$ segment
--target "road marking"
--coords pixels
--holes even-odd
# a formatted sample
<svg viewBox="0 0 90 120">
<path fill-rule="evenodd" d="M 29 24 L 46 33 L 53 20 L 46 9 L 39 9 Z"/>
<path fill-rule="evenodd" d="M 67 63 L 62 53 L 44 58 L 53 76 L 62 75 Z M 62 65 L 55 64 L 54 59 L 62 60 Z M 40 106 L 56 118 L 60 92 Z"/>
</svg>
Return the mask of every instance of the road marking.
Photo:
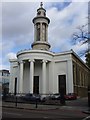
<svg viewBox="0 0 90 120">
<path fill-rule="evenodd" d="M 87 116 L 87 117 L 82 120 L 89 120 L 90 118 L 90 116 Z"/>
<path fill-rule="evenodd" d="M 43 117 L 44 119 L 48 119 L 48 117 Z"/>
<path fill-rule="evenodd" d="M 2 113 L 7 114 L 14 115 L 21 116 L 22 114 L 15 113 L 4 112 Z"/>
</svg>

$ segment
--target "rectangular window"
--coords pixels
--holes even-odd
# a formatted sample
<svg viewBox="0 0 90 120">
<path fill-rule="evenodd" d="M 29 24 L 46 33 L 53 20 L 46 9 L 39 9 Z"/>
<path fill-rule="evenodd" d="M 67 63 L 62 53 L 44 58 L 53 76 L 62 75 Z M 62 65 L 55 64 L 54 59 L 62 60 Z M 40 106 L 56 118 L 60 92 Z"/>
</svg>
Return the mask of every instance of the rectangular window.
<svg viewBox="0 0 90 120">
<path fill-rule="evenodd" d="M 37 24 L 36 31 L 36 41 L 40 41 L 40 24 Z"/>
<path fill-rule="evenodd" d="M 15 82 L 14 91 L 14 95 L 18 94 L 17 93 L 17 78 L 15 78 Z"/>
</svg>

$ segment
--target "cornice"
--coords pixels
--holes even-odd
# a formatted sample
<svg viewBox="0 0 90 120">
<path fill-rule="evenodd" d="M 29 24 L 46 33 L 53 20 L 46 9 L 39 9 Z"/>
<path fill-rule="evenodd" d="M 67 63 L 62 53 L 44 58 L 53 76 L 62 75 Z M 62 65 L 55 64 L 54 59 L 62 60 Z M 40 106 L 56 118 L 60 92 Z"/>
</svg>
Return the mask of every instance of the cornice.
<svg viewBox="0 0 90 120">
<path fill-rule="evenodd" d="M 41 53 L 46 54 L 53 56 L 54 56 L 54 53 L 49 51 L 41 50 L 22 50 L 17 53 L 17 57 L 22 54 L 32 53 L 36 53 L 39 54 L 37 53 L 43 54 Z"/>
</svg>

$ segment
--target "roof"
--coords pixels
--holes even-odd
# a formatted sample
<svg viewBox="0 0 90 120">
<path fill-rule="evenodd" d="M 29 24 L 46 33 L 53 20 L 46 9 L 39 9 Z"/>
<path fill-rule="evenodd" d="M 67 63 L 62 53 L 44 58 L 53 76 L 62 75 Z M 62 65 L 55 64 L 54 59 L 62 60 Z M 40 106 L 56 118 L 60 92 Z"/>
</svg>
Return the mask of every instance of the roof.
<svg viewBox="0 0 90 120">
<path fill-rule="evenodd" d="M 8 70 L 2 69 L 4 70 L 0 70 L 0 72 L 9 73 L 9 70 Z"/>
</svg>

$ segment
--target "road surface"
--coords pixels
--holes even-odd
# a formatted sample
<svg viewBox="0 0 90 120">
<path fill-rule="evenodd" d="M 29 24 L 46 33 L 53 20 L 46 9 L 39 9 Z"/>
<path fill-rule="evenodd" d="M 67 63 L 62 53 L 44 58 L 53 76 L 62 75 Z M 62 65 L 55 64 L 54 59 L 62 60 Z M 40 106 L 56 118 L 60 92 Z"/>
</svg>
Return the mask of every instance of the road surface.
<svg viewBox="0 0 90 120">
<path fill-rule="evenodd" d="M 85 114 L 80 111 L 72 110 L 65 110 L 61 109 L 51 110 L 29 110 L 23 109 L 9 108 L 5 108 L 5 106 L 2 110 L 2 118 L 12 118 L 12 119 L 13 120 L 13 118 L 23 118 L 23 119 L 28 118 L 39 118 L 39 120 L 41 119 L 44 120 L 42 119 L 49 120 L 81 120 L 86 117 L 89 116 Z"/>
</svg>

